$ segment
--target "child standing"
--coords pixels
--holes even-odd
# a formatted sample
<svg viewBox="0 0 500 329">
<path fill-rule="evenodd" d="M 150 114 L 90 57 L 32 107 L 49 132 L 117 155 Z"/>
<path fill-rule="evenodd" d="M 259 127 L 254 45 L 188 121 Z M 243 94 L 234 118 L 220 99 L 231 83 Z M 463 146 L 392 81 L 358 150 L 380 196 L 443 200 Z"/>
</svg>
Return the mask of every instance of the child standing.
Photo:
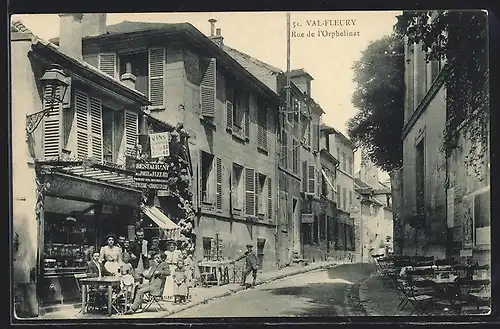
<svg viewBox="0 0 500 329">
<path fill-rule="evenodd" d="M 173 295 L 174 293 L 174 304 L 182 304 L 186 303 L 186 298 L 188 294 L 187 274 L 184 265 L 184 260 L 180 259 L 177 263 L 177 266 L 173 273 L 172 277 L 174 284 Z"/>
<path fill-rule="evenodd" d="M 187 294 L 187 299 L 189 300 L 191 299 L 190 290 L 193 286 L 194 282 L 194 266 L 195 266 L 194 262 L 192 258 L 192 254 L 188 253 L 186 250 L 182 250 L 182 259 L 184 260 L 185 270 L 186 268 L 187 282 L 188 289 Z"/>
</svg>

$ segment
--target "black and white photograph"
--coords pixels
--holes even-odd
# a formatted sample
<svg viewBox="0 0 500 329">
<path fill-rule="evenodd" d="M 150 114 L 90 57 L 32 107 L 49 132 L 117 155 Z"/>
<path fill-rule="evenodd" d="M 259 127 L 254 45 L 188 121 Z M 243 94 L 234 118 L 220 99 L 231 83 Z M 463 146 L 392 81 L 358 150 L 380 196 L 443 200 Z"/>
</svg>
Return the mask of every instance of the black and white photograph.
<svg viewBox="0 0 500 329">
<path fill-rule="evenodd" d="M 36 320 L 47 323 L 70 319 L 74 325 L 92 319 L 126 321 L 153 319 L 159 322 L 212 318 L 289 318 L 389 317 L 398 318 L 454 317 L 491 314 L 490 112 L 488 14 L 486 10 L 439 10 L 97 13 L 18 14 L 10 16 L 9 69 L 12 215 L 10 219 L 11 321 Z"/>
</svg>

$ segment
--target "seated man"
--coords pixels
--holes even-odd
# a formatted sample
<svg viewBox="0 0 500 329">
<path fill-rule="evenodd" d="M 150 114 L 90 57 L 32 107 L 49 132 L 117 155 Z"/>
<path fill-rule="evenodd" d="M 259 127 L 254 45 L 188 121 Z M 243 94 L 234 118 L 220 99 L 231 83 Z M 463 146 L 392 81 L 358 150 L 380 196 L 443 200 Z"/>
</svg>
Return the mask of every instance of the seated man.
<svg viewBox="0 0 500 329">
<path fill-rule="evenodd" d="M 89 278 L 94 277 L 100 277 L 103 275 L 104 271 L 103 265 L 99 261 L 99 253 L 93 253 L 92 260 L 88 262 L 87 267 L 86 273 Z M 103 307 L 105 304 L 105 300 L 106 286 L 101 286 L 95 287 L 91 286 L 89 290 L 89 294 L 94 296 L 94 307 Z"/>
<path fill-rule="evenodd" d="M 146 293 L 159 294 L 161 293 L 162 284 L 168 275 L 170 275 L 169 267 L 166 261 L 166 257 L 165 253 L 155 254 L 155 261 L 151 267 L 148 271 L 144 272 L 143 276 L 150 281 L 147 283 L 138 285 L 137 291 L 134 295 L 134 299 L 133 303 L 130 308 L 125 314 L 131 314 L 140 311 L 144 294 Z"/>
<path fill-rule="evenodd" d="M 99 261 L 99 253 L 93 253 L 92 258 L 92 260 L 88 262 L 86 272 L 88 277 L 101 277 L 104 271 L 103 272 L 103 267 L 102 265 Z"/>
</svg>

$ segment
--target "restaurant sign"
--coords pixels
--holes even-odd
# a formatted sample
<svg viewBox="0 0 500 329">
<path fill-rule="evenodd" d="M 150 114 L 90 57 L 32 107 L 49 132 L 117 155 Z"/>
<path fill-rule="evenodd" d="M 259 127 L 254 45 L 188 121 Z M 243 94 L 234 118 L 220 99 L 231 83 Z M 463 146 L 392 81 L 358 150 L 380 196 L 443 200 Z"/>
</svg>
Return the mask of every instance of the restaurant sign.
<svg viewBox="0 0 500 329">
<path fill-rule="evenodd" d="M 149 135 L 150 139 L 151 157 L 154 158 L 165 157 L 169 156 L 169 133 L 167 132 L 164 132 L 160 133 L 153 133 Z"/>
<path fill-rule="evenodd" d="M 314 215 L 312 214 L 302 214 L 302 216 L 301 223 L 306 224 L 313 224 L 314 222 Z"/>
<path fill-rule="evenodd" d="M 168 165 L 164 163 L 135 163 L 135 174 L 134 179 L 137 187 L 142 188 L 154 190 L 169 190 L 170 188 L 168 181 Z"/>
</svg>

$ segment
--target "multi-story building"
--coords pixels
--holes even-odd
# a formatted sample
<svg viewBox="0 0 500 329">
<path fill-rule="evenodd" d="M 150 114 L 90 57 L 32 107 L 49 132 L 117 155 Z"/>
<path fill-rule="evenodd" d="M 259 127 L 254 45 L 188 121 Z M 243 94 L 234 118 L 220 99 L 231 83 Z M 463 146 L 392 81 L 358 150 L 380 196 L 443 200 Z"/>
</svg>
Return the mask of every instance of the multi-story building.
<svg viewBox="0 0 500 329">
<path fill-rule="evenodd" d="M 136 214 L 142 199 L 142 191 L 134 187 L 133 173 L 125 167 L 128 152 L 136 147 L 140 121 L 143 117 L 142 107 L 150 104 L 146 96 L 135 89 L 126 75 L 119 79 L 109 76 L 84 62 L 81 53 L 81 28 L 82 14 L 61 15 L 61 41 L 59 47 L 38 38 L 19 21 L 11 24 L 11 74 L 13 201 L 13 275 L 16 317 L 35 317 L 43 311 L 42 306 L 54 303 L 63 303 L 80 298 L 74 275 L 85 272 L 87 261 L 84 250 L 99 248 L 104 242 L 104 234 L 112 232 L 126 236 L 129 228 L 135 226 Z M 111 158 L 105 159 L 106 147 L 110 148 Z"/>
<path fill-rule="evenodd" d="M 325 133 L 325 147 L 339 162 L 336 173 L 335 190 L 336 190 L 337 220 L 334 231 L 335 246 L 334 247 L 334 258 L 344 261 L 354 259 L 355 245 L 355 231 L 354 220 L 351 214 L 351 206 L 355 205 L 354 163 L 354 153 L 357 148 L 355 144 L 339 131 L 322 123 L 321 128 Z"/>
<path fill-rule="evenodd" d="M 457 147 L 447 152 L 442 151 L 446 136 L 446 129 L 451 114 L 447 104 L 447 94 L 454 91 L 447 90 L 445 83 L 449 78 L 446 60 L 434 60 L 427 62 L 420 45 L 405 43 L 405 83 L 406 89 L 403 134 L 403 165 L 402 176 L 403 218 L 403 229 L 399 231 L 398 240 L 404 240 L 404 253 L 432 255 L 438 258 L 463 256 L 472 257 L 482 262 L 490 262 L 490 191 L 489 152 L 484 153 L 481 164 L 470 165 L 467 158 L 472 150 L 480 147 L 471 143 L 465 132 L 464 126 L 474 122 L 465 119 L 459 127 Z M 489 150 L 489 143 L 485 149 Z"/>
<path fill-rule="evenodd" d="M 335 230 L 337 227 L 337 211 L 336 206 L 337 198 L 336 181 L 337 169 L 339 162 L 331 152 L 329 148 L 329 134 L 333 133 L 335 129 L 327 129 L 323 124 L 320 128 L 320 148 L 321 180 L 320 190 L 321 206 L 318 214 L 319 218 L 318 228 L 314 230 L 315 237 L 309 239 L 306 249 L 305 255 L 317 259 L 321 259 L 330 258 L 335 256 Z"/>
<path fill-rule="evenodd" d="M 126 21 L 112 26 L 105 26 L 105 14 L 90 14 L 87 19 L 93 20 L 94 34 L 83 38 L 83 60 L 114 78 L 125 73 L 131 73 L 137 77 L 136 88 L 147 96 L 152 104 L 149 108 L 152 117 L 183 126 L 190 136 L 191 159 L 195 165 L 193 187 L 198 211 L 196 253 L 197 259 L 234 259 L 247 243 L 255 244 L 262 270 L 276 267 L 275 243 L 277 199 L 276 194 L 276 135 L 278 95 L 237 62 L 223 50 L 223 38 L 212 22 L 210 38 L 188 23 L 176 24 L 133 22 Z M 161 205 L 163 196 L 157 195 Z"/>
<path fill-rule="evenodd" d="M 320 171 L 319 162 L 319 155 L 310 159 L 315 159 L 310 165 L 314 167 L 309 180 L 309 166 L 304 170 L 302 159 L 309 159 L 309 155 L 314 151 L 319 138 L 313 137 L 320 133 L 314 128 L 324 110 L 311 98 L 311 76 L 302 70 L 291 71 L 290 94 L 291 103 L 288 112 L 286 106 L 286 89 L 287 82 L 286 73 L 281 70 L 233 48 L 224 45 L 224 50 L 255 76 L 281 96 L 281 113 L 279 122 L 278 175 L 278 186 L 279 192 L 278 213 L 281 220 L 278 223 L 278 243 L 279 247 L 278 262 L 280 266 L 289 264 L 294 253 L 303 254 L 303 243 L 312 239 L 313 235 L 313 224 L 319 225 L 311 215 L 302 216 L 303 210 L 303 194 L 309 194 L 309 188 L 312 194 L 319 200 L 319 188 L 316 182 Z"/>
<path fill-rule="evenodd" d="M 393 250 L 393 220 L 391 204 L 391 189 L 383 183 L 379 181 L 378 169 L 367 159 L 362 154 L 361 169 L 357 174 L 355 180 L 355 184 L 356 194 L 359 199 L 358 211 L 352 216 L 358 221 L 356 239 L 356 253 L 360 258 L 362 262 L 373 262 L 372 255 L 385 254 Z"/>
</svg>

